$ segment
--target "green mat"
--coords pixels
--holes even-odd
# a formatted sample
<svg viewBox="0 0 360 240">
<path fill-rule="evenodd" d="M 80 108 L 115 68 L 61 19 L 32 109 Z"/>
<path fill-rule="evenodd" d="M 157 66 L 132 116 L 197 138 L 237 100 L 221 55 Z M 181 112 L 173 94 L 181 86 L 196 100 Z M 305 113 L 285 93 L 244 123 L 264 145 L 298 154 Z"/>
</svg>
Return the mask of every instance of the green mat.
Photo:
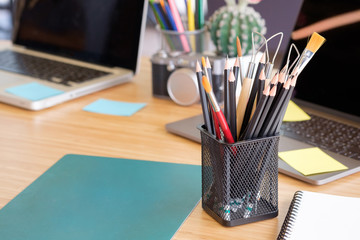
<svg viewBox="0 0 360 240">
<path fill-rule="evenodd" d="M 66 155 L 55 164 L 4 207 L 0 211 L 0 240 L 75 240 L 138 239 L 171 239 L 179 227 L 199 201 L 201 196 L 201 167 L 195 165 L 177 164 L 147 161 L 75 155 Z"/>
</svg>

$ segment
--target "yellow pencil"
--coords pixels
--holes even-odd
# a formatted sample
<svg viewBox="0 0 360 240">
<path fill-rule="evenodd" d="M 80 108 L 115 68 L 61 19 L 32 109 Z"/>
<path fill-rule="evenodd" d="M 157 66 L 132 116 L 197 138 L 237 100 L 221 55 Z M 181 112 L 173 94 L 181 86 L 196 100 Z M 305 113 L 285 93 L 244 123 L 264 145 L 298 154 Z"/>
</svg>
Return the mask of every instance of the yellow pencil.
<svg viewBox="0 0 360 240">
<path fill-rule="evenodd" d="M 190 31 L 194 31 L 195 29 L 195 19 L 193 10 L 192 5 L 192 0 L 187 0 L 187 5 L 188 23 L 188 30 Z M 193 52 L 196 52 L 196 43 L 195 36 L 192 34 L 191 33 L 190 38 L 191 44 Z"/>
</svg>

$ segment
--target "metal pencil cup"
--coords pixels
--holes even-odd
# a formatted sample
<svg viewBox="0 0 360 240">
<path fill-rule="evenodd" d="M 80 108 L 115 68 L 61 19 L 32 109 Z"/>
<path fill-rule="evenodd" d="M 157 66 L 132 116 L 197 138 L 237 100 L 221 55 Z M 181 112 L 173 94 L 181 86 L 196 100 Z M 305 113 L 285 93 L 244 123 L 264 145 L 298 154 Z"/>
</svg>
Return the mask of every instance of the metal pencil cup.
<svg viewBox="0 0 360 240">
<path fill-rule="evenodd" d="M 201 133 L 202 155 L 202 207 L 207 213 L 224 226 L 235 226 L 276 217 L 278 214 L 278 150 L 279 136 L 267 137 L 254 140 L 243 141 L 232 144 L 228 144 L 210 135 L 203 127 L 199 127 Z"/>
</svg>

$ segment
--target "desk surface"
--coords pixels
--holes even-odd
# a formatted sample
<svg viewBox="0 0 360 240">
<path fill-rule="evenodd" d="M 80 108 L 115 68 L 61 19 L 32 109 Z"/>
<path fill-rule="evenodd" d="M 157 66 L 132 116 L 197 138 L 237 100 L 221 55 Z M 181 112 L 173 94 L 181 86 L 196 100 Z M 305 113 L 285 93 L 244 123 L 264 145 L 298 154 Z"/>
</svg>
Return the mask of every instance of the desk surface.
<svg viewBox="0 0 360 240">
<path fill-rule="evenodd" d="M 201 150 L 199 144 L 166 132 L 164 124 L 202 113 L 200 103 L 189 107 L 181 107 L 169 100 L 152 97 L 151 72 L 151 65 L 148 58 L 142 58 L 140 73 L 131 82 L 105 90 L 38 112 L 29 111 L 0 103 L 0 209 L 5 205 L 64 155 L 68 153 L 101 156 L 136 159 L 201 165 Z M 279 173 L 279 214 L 277 218 L 235 227 L 223 227 L 202 210 L 200 203 L 197 206 L 173 238 L 176 239 L 275 239 L 283 222 L 295 190 L 304 190 L 356 197 L 360 197 L 360 172 L 350 176 L 322 186 L 313 186 L 286 176 Z M 146 107 L 131 117 L 108 116 L 82 111 L 83 107 L 100 98 L 132 102 L 143 102 L 148 103 Z"/>
</svg>

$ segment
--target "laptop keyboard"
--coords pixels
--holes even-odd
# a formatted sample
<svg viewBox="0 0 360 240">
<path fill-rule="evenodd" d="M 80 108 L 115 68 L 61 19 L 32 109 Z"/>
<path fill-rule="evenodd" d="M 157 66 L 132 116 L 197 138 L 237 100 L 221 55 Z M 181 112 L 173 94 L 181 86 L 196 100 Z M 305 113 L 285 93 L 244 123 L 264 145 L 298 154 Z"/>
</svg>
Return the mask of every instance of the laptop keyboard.
<svg viewBox="0 0 360 240">
<path fill-rule="evenodd" d="M 71 86 L 71 82 L 80 83 L 109 74 L 109 73 L 88 68 L 69 64 L 61 62 L 24 54 L 9 50 L 0 51 L 0 69 L 3 70 L 20 74 L 64 85 Z"/>
<path fill-rule="evenodd" d="M 283 122 L 281 128 L 280 134 L 315 146 L 324 149 L 358 160 L 360 160 L 360 129 L 344 124 L 331 120 L 310 114 L 312 120 L 297 122 Z"/>
</svg>

